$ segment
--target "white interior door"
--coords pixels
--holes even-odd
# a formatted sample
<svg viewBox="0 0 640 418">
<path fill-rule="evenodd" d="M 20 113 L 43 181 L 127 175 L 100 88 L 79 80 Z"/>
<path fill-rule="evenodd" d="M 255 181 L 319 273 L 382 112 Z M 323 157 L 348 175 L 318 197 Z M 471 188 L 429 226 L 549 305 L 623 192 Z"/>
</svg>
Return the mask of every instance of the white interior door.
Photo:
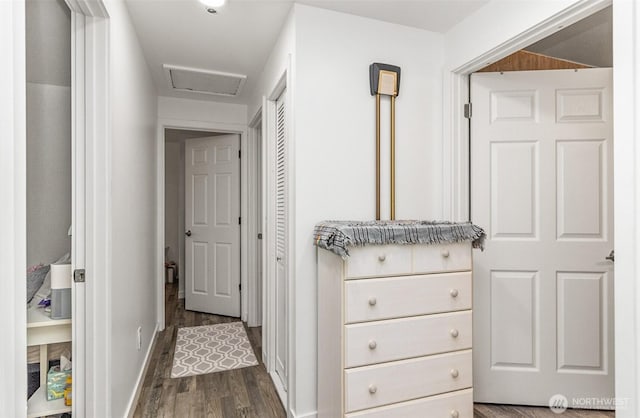
<svg viewBox="0 0 640 418">
<path fill-rule="evenodd" d="M 287 246 L 287 200 L 286 185 L 287 163 L 286 146 L 285 91 L 276 102 L 276 209 L 275 214 L 276 234 L 276 284 L 275 301 L 276 313 L 275 336 L 276 343 L 275 356 L 276 370 L 285 391 L 287 390 L 288 360 L 288 299 L 287 266 L 288 261 Z"/>
<path fill-rule="evenodd" d="M 239 135 L 222 135 L 211 137 L 187 140 L 185 147 L 185 226 L 186 230 L 185 251 L 185 309 L 235 317 L 240 317 L 240 184 Z"/>
<path fill-rule="evenodd" d="M 605 258 L 613 248 L 613 190 L 612 69 L 587 69 L 473 74 L 471 80 L 472 117 L 471 122 L 471 209 L 473 222 L 486 228 L 488 236 L 484 252 L 474 251 L 474 399 L 479 402 L 537 405 L 547 405 L 554 394 L 568 397 L 569 407 L 591 407 L 572 403 L 575 398 L 612 398 L 614 394 L 613 262 Z"/>
</svg>

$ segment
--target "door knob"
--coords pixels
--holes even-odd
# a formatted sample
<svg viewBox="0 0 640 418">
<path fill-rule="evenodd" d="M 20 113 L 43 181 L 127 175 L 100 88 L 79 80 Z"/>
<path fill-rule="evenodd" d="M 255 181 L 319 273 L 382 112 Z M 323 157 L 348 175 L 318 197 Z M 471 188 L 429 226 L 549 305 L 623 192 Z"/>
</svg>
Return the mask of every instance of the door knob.
<svg viewBox="0 0 640 418">
<path fill-rule="evenodd" d="M 609 261 L 615 262 L 615 257 L 614 250 L 611 250 L 610 254 L 604 258 L 607 260 L 611 260 Z"/>
<path fill-rule="evenodd" d="M 191 230 L 189 230 L 185 232 L 185 235 L 189 237 L 193 234 L 192 233 Z"/>
</svg>

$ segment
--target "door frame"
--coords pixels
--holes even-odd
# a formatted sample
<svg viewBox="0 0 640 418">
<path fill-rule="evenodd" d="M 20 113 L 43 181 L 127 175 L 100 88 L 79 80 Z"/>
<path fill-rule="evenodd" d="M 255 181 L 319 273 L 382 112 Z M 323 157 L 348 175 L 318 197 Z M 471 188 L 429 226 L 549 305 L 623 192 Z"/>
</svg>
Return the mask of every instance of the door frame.
<svg viewBox="0 0 640 418">
<path fill-rule="evenodd" d="M 263 324 L 262 331 L 263 361 L 288 416 L 293 416 L 293 402 L 296 390 L 295 365 L 295 267 L 295 177 L 291 175 L 295 170 L 293 124 L 295 108 L 292 87 L 292 67 L 291 56 L 289 54 L 286 67 L 267 96 L 263 96 L 262 106 L 263 182 L 264 209 L 263 214 L 263 244 L 264 248 L 263 267 L 264 282 L 263 291 Z M 286 175 L 287 209 L 287 264 L 286 268 L 288 300 L 287 347 L 288 351 L 287 368 L 287 391 L 283 387 L 275 370 L 276 343 L 275 328 L 277 316 L 275 302 L 276 298 L 275 209 L 275 198 L 276 186 L 275 182 L 276 140 L 276 101 L 284 91 L 287 104 L 285 111 L 287 137 L 285 163 L 287 167 Z"/>
<path fill-rule="evenodd" d="M 110 223 L 109 200 L 110 155 L 109 118 L 109 14 L 103 0 L 65 0 L 72 17 L 72 107 L 72 168 L 73 172 L 72 199 L 73 268 L 87 268 L 86 284 L 73 283 L 72 289 L 74 323 L 73 330 L 74 378 L 81 389 L 74 391 L 73 415 L 80 417 L 110 414 L 109 313 L 104 307 L 109 305 L 108 269 L 110 265 L 108 231 Z M 0 126 L 14 141 L 0 141 L 0 155 L 8 156 L 10 161 L 0 163 L 0 183 L 8 199 L 0 209 L 0 226 L 5 232 L 0 239 L 0 259 L 8 277 L 26 278 L 26 135 L 25 0 L 2 2 L 0 38 L 7 63 L 0 70 L 5 94 L 0 99 Z M 0 386 L 3 412 L 19 418 L 26 416 L 26 348 L 26 329 L 25 286 L 17 285 L 18 280 L 4 280 L 0 285 L 3 294 L 10 295 L 0 306 L 0 315 L 6 319 L 4 336 L 8 340 L 0 347 L 0 371 L 4 377 Z"/>
<path fill-rule="evenodd" d="M 264 239 L 259 240 L 257 236 L 259 232 L 259 217 L 261 213 L 264 226 L 264 192 L 261 200 L 248 198 L 247 235 L 247 275 L 256 280 L 249 280 L 247 288 L 249 301 L 247 323 L 249 327 L 261 326 L 263 321 L 263 311 L 264 305 L 263 300 L 264 286 L 258 286 L 264 283 L 264 257 L 262 257 L 263 262 L 262 275 L 258 276 L 257 263 L 264 250 Z M 264 167 L 258 163 L 259 150 L 263 150 L 262 137 L 257 134 L 262 125 L 262 109 L 259 109 L 248 125 L 248 142 L 246 151 L 247 155 L 248 186 L 247 195 L 256 197 L 260 185 L 264 185 Z M 258 167 L 262 167 L 260 173 Z"/>
<path fill-rule="evenodd" d="M 26 343 L 26 286 L 19 283 L 26 283 L 26 121 L 25 0 L 16 0 L 11 2 L 0 2 L 0 48 L 4 53 L 5 65 L 0 66 L 0 85 L 4 94 L 0 95 L 0 128 L 9 139 L 0 140 L 0 186 L 5 192 L 5 202 L 0 207 L 0 227 L 3 232 L 0 236 L 0 261 L 4 267 L 6 277 L 17 280 L 0 280 L 0 293 L 7 296 L 0 305 L 0 314 L 4 320 L 3 327 L 3 344 L 0 344 L 0 373 L 3 377 L 0 381 L 0 409 L 9 416 L 22 418 L 26 416 L 27 368 Z"/>
<path fill-rule="evenodd" d="M 559 13 L 551 18 L 544 21 L 460 66 L 445 73 L 445 82 L 448 82 L 451 99 L 444 105 L 446 109 L 444 123 L 445 135 L 451 138 L 449 146 L 443 147 L 444 177 L 445 187 L 443 189 L 444 215 L 455 221 L 469 221 L 470 182 L 469 159 L 469 122 L 464 116 L 464 106 L 469 100 L 469 75 L 485 67 L 488 63 L 495 62 L 519 50 L 609 6 L 613 0 L 593 0 L 576 4 Z"/>
<path fill-rule="evenodd" d="M 634 142 L 640 135 L 640 78 L 638 74 L 640 58 L 640 34 L 637 30 L 640 20 L 640 7 L 632 1 L 615 1 L 613 10 L 614 20 L 613 40 L 614 48 L 614 130 L 617 134 L 614 143 L 615 230 L 616 266 L 615 307 L 615 359 L 615 390 L 617 400 L 625 407 L 616 412 L 616 417 L 629 418 L 637 416 L 640 411 L 640 361 L 638 353 L 640 349 L 640 316 L 637 306 L 640 300 L 640 286 L 634 282 L 640 273 L 640 200 L 640 152 Z M 469 82 L 468 75 L 482 68 L 489 62 L 494 62 L 612 4 L 612 0 L 593 0 L 574 4 L 559 13 L 456 68 L 445 71 L 445 86 L 449 92 L 450 100 L 445 100 L 445 117 L 444 122 L 445 138 L 450 138 L 450 143 L 445 142 L 443 149 L 444 205 L 443 214 L 451 220 L 460 221 L 469 220 L 470 173 L 469 168 L 469 125 L 463 114 L 463 105 L 468 102 Z"/>
<path fill-rule="evenodd" d="M 241 152 L 240 165 L 240 202 L 241 218 L 245 220 L 249 219 L 248 212 L 248 199 L 249 181 L 247 168 L 250 163 L 247 158 L 247 152 L 242 152 L 248 148 L 248 137 L 246 127 L 235 124 L 164 118 L 159 118 L 157 126 L 156 147 L 156 153 L 158 158 L 156 191 L 157 195 L 156 209 L 157 217 L 156 232 L 157 236 L 156 261 L 158 268 L 156 287 L 158 332 L 164 330 L 166 325 L 165 316 L 165 275 L 164 271 L 165 243 L 165 129 L 176 129 L 235 134 L 240 135 L 240 148 Z M 251 307 L 249 303 L 251 286 L 248 285 L 248 234 L 246 222 L 242 222 L 240 226 L 240 281 L 242 288 L 248 290 L 240 294 L 241 312 L 241 320 L 246 322 L 249 315 L 249 309 L 255 309 L 255 306 Z M 252 280 L 256 280 L 255 276 Z"/>
<path fill-rule="evenodd" d="M 72 269 L 86 269 L 86 283 L 73 283 L 73 322 L 72 349 L 74 360 L 74 380 L 80 390 L 74 391 L 73 415 L 81 417 L 97 415 L 97 411 L 110 411 L 110 403 L 107 395 L 110 391 L 110 353 L 107 347 L 110 334 L 110 308 L 104 308 L 104 302 L 110 300 L 109 280 L 111 269 L 110 238 L 109 233 L 111 222 L 110 206 L 103 204 L 110 199 L 111 155 L 111 145 L 109 119 L 109 16 L 104 0 L 65 0 L 72 12 L 72 142 L 73 166 Z"/>
</svg>

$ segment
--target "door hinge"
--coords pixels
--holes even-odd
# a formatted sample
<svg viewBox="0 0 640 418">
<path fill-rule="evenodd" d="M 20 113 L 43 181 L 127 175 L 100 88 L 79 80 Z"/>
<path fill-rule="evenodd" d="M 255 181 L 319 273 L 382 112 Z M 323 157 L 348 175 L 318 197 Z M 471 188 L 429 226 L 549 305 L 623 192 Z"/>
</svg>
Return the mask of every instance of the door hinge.
<svg viewBox="0 0 640 418">
<path fill-rule="evenodd" d="M 238 153 L 238 158 L 241 158 L 241 150 L 239 150 Z"/>
<path fill-rule="evenodd" d="M 75 269 L 73 275 L 75 284 L 76 283 L 84 283 L 85 281 L 85 269 Z"/>
<path fill-rule="evenodd" d="M 472 115 L 472 105 L 471 103 L 468 103 L 464 104 L 464 117 L 468 119 L 471 119 Z"/>
<path fill-rule="evenodd" d="M 238 220 L 238 224 L 241 225 L 241 217 L 239 217 Z"/>
<path fill-rule="evenodd" d="M 263 239 L 263 235 L 262 233 L 258 233 L 257 237 L 260 241 L 261 240 Z"/>
</svg>

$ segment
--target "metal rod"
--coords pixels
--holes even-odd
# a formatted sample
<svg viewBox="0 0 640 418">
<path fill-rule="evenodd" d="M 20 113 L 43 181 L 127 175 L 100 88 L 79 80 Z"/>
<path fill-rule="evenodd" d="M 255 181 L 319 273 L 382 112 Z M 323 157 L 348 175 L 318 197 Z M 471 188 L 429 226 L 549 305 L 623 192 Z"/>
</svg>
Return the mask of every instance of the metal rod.
<svg viewBox="0 0 640 418">
<path fill-rule="evenodd" d="M 391 178 L 390 187 L 390 203 L 391 201 L 390 218 L 391 220 L 395 220 L 395 197 L 396 193 L 395 186 L 395 132 L 395 96 L 391 95 L 391 139 L 390 162 L 390 174 Z"/>
<path fill-rule="evenodd" d="M 380 106 L 381 98 L 380 94 L 376 94 L 376 220 L 381 220 L 381 183 L 380 179 L 381 153 L 381 135 Z"/>
</svg>

